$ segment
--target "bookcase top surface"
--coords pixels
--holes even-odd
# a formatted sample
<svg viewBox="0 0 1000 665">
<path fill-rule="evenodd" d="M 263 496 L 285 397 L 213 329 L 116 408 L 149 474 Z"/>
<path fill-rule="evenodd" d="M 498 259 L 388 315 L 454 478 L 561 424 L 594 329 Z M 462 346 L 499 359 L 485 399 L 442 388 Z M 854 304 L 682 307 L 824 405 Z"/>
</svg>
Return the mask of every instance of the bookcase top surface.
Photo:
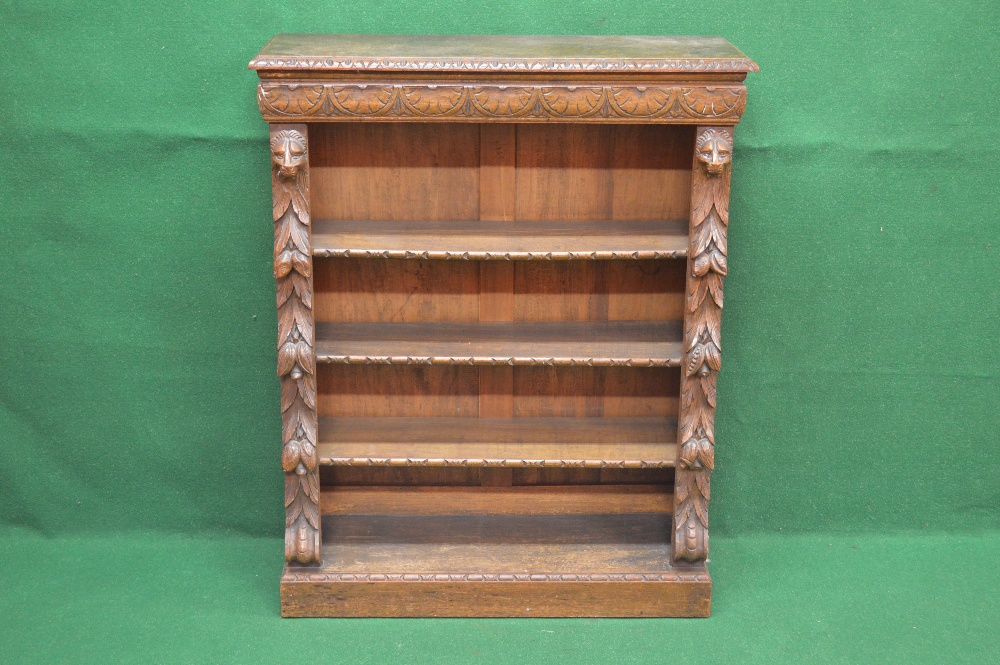
<svg viewBox="0 0 1000 665">
<path fill-rule="evenodd" d="M 250 68 L 260 72 L 296 70 L 329 71 L 478 71 L 549 72 L 742 73 L 758 71 L 757 65 L 724 38 L 711 36 L 552 36 L 530 35 L 370 35 L 280 34 L 271 39 L 250 63 Z"/>
</svg>

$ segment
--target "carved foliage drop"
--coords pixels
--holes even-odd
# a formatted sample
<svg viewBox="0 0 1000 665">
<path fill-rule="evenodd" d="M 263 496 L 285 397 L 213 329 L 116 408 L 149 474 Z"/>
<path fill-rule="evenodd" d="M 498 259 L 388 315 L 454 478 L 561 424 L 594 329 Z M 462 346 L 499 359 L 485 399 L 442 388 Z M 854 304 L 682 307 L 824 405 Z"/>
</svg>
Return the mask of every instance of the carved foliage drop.
<svg viewBox="0 0 1000 665">
<path fill-rule="evenodd" d="M 674 555 L 679 560 L 702 561 L 708 556 L 708 501 L 710 497 L 710 477 L 714 462 L 714 416 L 716 401 L 717 372 L 721 369 L 721 346 L 720 331 L 723 302 L 723 280 L 727 272 L 727 230 L 732 136 L 729 130 L 721 128 L 700 128 L 696 139 L 692 194 L 684 340 L 681 387 L 681 414 L 678 439 L 680 443 L 675 492 Z"/>
<path fill-rule="evenodd" d="M 312 311 L 312 265 L 309 230 L 307 141 L 304 127 L 275 125 L 271 132 L 273 216 L 275 226 L 274 275 L 277 280 L 278 332 L 278 372 L 281 382 L 282 435 L 282 465 L 285 473 L 286 537 L 286 562 L 296 565 L 319 565 L 321 558 L 319 499 L 320 495 L 316 445 L 317 435 L 314 323 Z"/>
</svg>

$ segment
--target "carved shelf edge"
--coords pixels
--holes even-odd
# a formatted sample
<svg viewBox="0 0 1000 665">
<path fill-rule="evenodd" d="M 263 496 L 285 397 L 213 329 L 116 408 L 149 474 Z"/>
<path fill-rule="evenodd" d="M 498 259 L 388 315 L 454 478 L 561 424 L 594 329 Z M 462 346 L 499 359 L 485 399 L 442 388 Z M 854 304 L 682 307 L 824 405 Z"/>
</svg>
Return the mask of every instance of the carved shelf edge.
<svg viewBox="0 0 1000 665">
<path fill-rule="evenodd" d="M 741 84 L 697 85 L 650 83 L 645 85 L 625 84 L 544 85 L 513 82 L 508 85 L 486 85 L 475 82 L 418 83 L 296 82 L 264 80 L 258 85 L 258 104 L 265 120 L 272 122 L 330 121 L 359 119 L 443 121 L 497 121 L 538 122 L 587 120 L 593 122 L 660 122 L 726 125 L 737 124 L 745 108 L 745 86 Z"/>
<path fill-rule="evenodd" d="M 514 366 L 605 367 L 646 367 L 653 368 L 681 366 L 681 358 L 550 358 L 528 357 L 487 357 L 483 356 L 463 357 L 421 356 L 364 356 L 317 353 L 317 362 L 336 364 L 377 364 L 400 365 L 439 365 Z"/>
<path fill-rule="evenodd" d="M 358 582 L 489 582 L 506 583 L 531 582 L 710 582 L 710 576 L 705 572 L 635 573 L 546 574 L 542 573 L 485 573 L 481 574 L 449 573 L 377 573 L 373 574 L 331 573 L 286 570 L 283 574 L 281 581 L 287 583 Z"/>
<path fill-rule="evenodd" d="M 544 252 L 463 252 L 404 250 L 323 249 L 314 247 L 313 256 L 327 258 L 356 258 L 458 260 L 480 261 L 485 260 L 505 261 L 544 260 L 552 261 L 575 260 L 650 260 L 683 258 L 687 256 L 687 250 L 642 251 L 586 251 Z"/>
<path fill-rule="evenodd" d="M 675 464 L 673 460 L 605 460 L 515 459 L 499 458 L 491 459 L 404 458 L 372 457 L 346 457 L 326 456 L 319 459 L 320 464 L 326 466 L 459 466 L 467 467 L 546 468 L 639 469 L 673 468 Z"/>
<path fill-rule="evenodd" d="M 629 58 L 613 59 L 575 58 L 532 60 L 517 58 L 499 58 L 484 60 L 465 58 L 408 59 L 404 58 L 353 58 L 286 56 L 255 57 L 249 64 L 250 70 L 371 71 L 412 71 L 555 72 L 596 72 L 699 73 L 750 73 L 759 71 L 759 66 L 748 58 L 713 58 L 709 59 L 687 58 Z"/>
</svg>

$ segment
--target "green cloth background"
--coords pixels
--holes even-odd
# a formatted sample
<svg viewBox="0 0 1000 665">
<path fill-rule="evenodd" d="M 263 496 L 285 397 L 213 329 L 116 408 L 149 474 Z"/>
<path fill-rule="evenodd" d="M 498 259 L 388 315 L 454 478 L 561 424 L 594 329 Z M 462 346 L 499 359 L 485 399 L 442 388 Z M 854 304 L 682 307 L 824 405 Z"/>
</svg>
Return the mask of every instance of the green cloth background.
<svg viewBox="0 0 1000 665">
<path fill-rule="evenodd" d="M 624 2 L 568 1 L 164 2 L 0 0 L 0 201 L 3 213 L 0 304 L 0 663 L 332 662 L 337 663 L 1000 663 L 1000 184 L 998 115 L 1000 4 L 992 1 L 914 2 L 722 1 Z M 556 34 L 722 34 L 757 61 L 763 71 L 749 76 L 748 110 L 737 131 L 716 471 L 713 486 L 713 618 L 706 620 L 279 620 L 282 509 L 266 125 L 259 117 L 248 59 L 277 32 L 551 33 Z"/>
</svg>

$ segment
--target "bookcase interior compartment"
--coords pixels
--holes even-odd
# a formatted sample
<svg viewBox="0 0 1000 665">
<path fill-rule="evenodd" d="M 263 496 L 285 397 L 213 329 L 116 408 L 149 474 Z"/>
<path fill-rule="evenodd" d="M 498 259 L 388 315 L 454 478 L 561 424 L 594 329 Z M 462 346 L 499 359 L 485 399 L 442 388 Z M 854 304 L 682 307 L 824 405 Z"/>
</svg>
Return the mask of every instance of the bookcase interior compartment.
<svg viewBox="0 0 1000 665">
<path fill-rule="evenodd" d="M 668 221 L 688 221 L 694 128 L 669 125 L 531 125 L 525 124 L 331 123 L 313 125 L 310 132 L 310 169 L 313 220 L 410 221 Z"/>
</svg>

